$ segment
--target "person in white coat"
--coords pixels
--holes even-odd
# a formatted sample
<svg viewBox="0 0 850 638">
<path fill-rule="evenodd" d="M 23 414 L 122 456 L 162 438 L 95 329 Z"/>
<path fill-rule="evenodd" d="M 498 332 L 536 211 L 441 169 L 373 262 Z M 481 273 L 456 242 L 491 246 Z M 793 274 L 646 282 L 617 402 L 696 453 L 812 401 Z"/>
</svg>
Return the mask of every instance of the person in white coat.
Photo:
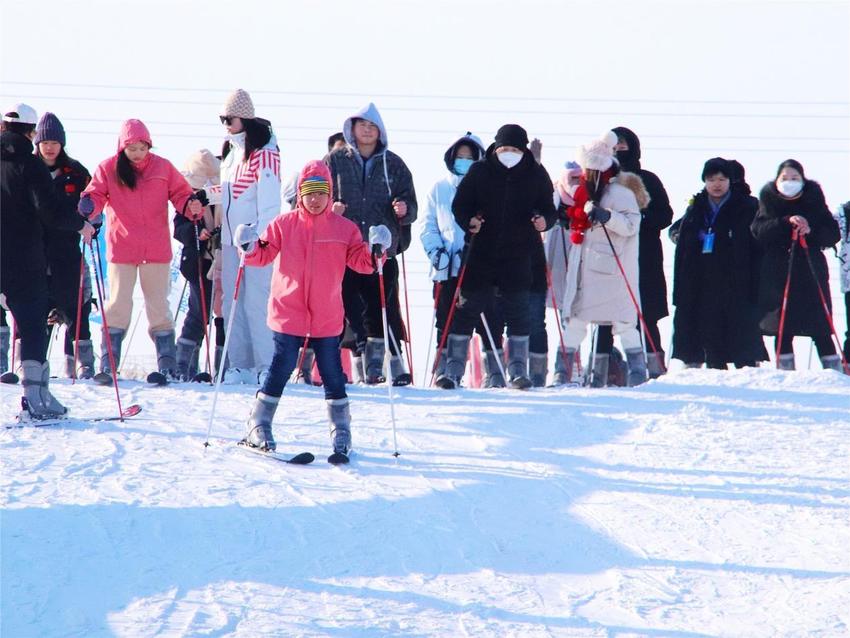
<svg viewBox="0 0 850 638">
<path fill-rule="evenodd" d="M 252 224 L 260 235 L 281 211 L 280 155 L 269 122 L 256 117 L 253 103 L 247 91 L 238 88 L 226 100 L 220 118 L 228 133 L 222 154 L 221 185 L 212 188 L 209 196 L 210 204 L 220 204 L 222 213 L 221 238 L 223 305 L 225 323 L 230 322 L 230 313 L 235 312 L 227 352 L 229 363 L 224 383 L 261 383 L 274 355 L 272 334 L 265 321 L 273 265 L 257 268 L 245 269 L 241 279 L 238 299 L 235 305 L 233 300 L 240 260 L 232 235 L 239 224 Z"/>
<path fill-rule="evenodd" d="M 432 295 L 435 301 L 436 347 L 435 359 L 437 363 L 436 376 L 441 376 L 445 367 L 445 349 L 439 350 L 448 317 L 454 298 L 463 259 L 465 244 L 465 231 L 456 223 L 452 210 L 452 204 L 459 184 L 473 163 L 483 158 L 485 150 L 479 138 L 468 132 L 452 143 L 443 156 L 449 174 L 434 184 L 428 196 L 420 239 L 430 262 L 430 277 L 434 283 Z M 485 387 L 504 387 L 505 383 L 495 358 L 501 354 L 501 330 L 494 334 L 498 354 L 494 354 L 484 331 L 479 328 L 478 332 L 483 338 L 485 354 Z M 493 311 L 485 311 L 494 331 L 502 324 Z"/>
<path fill-rule="evenodd" d="M 641 219 L 640 210 L 648 204 L 649 196 L 639 176 L 621 171 L 613 156 L 618 137 L 611 131 L 601 138 L 579 148 L 577 160 L 582 169 L 580 183 L 573 196 L 574 203 L 567 211 L 570 222 L 570 241 L 565 289 L 562 305 L 562 319 L 566 349 L 570 361 L 586 334 L 588 324 L 611 325 L 615 336 L 620 337 L 629 367 L 628 386 L 638 385 L 646 380 L 646 360 L 638 328 L 636 306 L 629 291 L 638 296 L 638 235 Z"/>
</svg>

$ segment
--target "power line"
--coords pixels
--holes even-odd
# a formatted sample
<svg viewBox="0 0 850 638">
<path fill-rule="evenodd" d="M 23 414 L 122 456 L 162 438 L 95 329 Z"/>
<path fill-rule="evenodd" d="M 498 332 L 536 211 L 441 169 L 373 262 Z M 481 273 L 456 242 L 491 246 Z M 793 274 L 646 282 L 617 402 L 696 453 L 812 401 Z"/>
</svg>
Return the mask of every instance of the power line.
<svg viewBox="0 0 850 638">
<path fill-rule="evenodd" d="M 850 119 L 850 114 L 844 115 L 822 114 L 722 113 L 635 112 L 628 114 L 633 117 L 683 117 L 763 119 L 838 119 L 845 120 Z M 75 96 L 35 95 L 31 98 L 53 100 L 128 103 L 148 103 L 166 105 L 205 106 L 219 106 L 210 102 L 150 99 L 142 98 L 122 98 Z M 504 114 L 506 109 L 484 109 L 384 106 L 381 110 L 388 112 L 453 113 L 481 113 Z M 558 111 L 527 109 L 510 109 L 514 114 L 539 115 L 602 116 L 623 117 L 624 113 L 617 111 Z M 360 107 L 322 104 L 275 104 L 268 103 L 257 105 L 263 108 L 339 110 L 345 108 L 353 111 Z M 1 94 L 6 98 L 14 97 L 7 94 Z"/>
<path fill-rule="evenodd" d="M 251 90 L 251 94 L 305 96 L 388 98 L 397 99 L 435 99 L 480 100 L 489 101 L 498 100 L 552 102 L 591 102 L 701 104 L 778 105 L 825 105 L 847 106 L 847 101 L 791 101 L 769 100 L 727 100 L 693 99 L 610 98 L 534 96 L 499 96 L 440 94 L 375 93 L 365 92 L 266 90 Z M 179 92 L 231 93 L 232 88 L 194 88 L 148 85 L 127 85 L 83 83 L 51 83 L 28 81 L 5 80 L 4 84 L 74 88 L 87 88 Z"/>
<path fill-rule="evenodd" d="M 740 148 L 734 149 L 724 148 L 724 151 L 735 152 L 796 153 L 813 153 L 850 154 L 850 150 L 820 149 L 766 148 Z M 648 149 L 655 151 L 702 152 L 719 152 L 717 147 L 708 148 L 686 147 L 663 147 L 648 145 L 641 145 Z M 153 138 L 204 139 L 209 140 L 215 136 L 191 134 L 163 133 L 157 133 Z M 444 142 L 414 140 L 410 141 L 401 140 L 396 142 L 397 145 L 412 146 L 432 146 L 447 147 Z M 117 137 L 117 132 L 111 131 L 88 131 L 69 129 L 67 133 L 83 135 L 104 135 Z M 288 142 L 301 142 L 319 144 L 323 142 L 323 138 L 309 138 L 279 137 L 279 141 Z M 543 148 L 554 149 L 575 149 L 575 145 L 557 145 L 547 144 Z"/>
<path fill-rule="evenodd" d="M 784 141 L 789 140 L 850 142 L 850 137 L 830 136 L 819 137 L 807 136 L 763 136 L 745 135 L 741 136 L 733 135 L 686 135 L 642 133 L 641 138 L 681 139 L 730 140 L 745 140 Z M 146 125 L 212 127 L 222 130 L 219 122 L 195 122 L 177 121 L 145 120 Z M 591 139 L 597 137 L 599 132 L 535 132 L 535 136 L 548 138 L 555 137 L 573 137 L 579 139 Z M 394 128 L 390 131 L 394 134 L 414 133 L 435 134 L 460 136 L 459 129 L 410 129 Z M 329 132 L 333 127 L 324 126 L 292 125 L 275 125 L 275 131 L 288 130 Z M 92 122 L 96 123 L 111 122 L 121 123 L 126 120 L 115 118 L 89 118 L 63 117 L 62 121 Z"/>
</svg>

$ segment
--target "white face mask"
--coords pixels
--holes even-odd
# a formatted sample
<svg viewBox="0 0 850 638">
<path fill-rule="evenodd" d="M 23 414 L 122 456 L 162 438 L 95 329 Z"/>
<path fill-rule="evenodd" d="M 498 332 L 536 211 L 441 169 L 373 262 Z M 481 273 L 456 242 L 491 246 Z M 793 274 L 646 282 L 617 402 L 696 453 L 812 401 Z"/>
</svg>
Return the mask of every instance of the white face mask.
<svg viewBox="0 0 850 638">
<path fill-rule="evenodd" d="M 521 160 L 524 154 L 510 151 L 504 151 L 506 152 L 497 153 L 497 157 L 500 163 L 502 163 L 505 167 L 509 169 L 515 167 Z"/>
<path fill-rule="evenodd" d="M 777 185 L 779 192 L 786 197 L 795 197 L 802 189 L 804 183 L 800 180 L 790 180 L 779 182 Z"/>
</svg>

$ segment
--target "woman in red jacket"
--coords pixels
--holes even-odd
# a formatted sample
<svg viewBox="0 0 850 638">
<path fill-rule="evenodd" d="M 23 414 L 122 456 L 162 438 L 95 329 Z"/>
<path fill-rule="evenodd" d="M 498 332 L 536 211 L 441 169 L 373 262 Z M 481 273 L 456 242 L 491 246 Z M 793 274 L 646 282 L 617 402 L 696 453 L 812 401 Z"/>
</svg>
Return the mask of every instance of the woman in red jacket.
<svg viewBox="0 0 850 638">
<path fill-rule="evenodd" d="M 312 347 L 325 390 L 335 458 L 344 463 L 351 446 L 350 413 L 339 349 L 339 338 L 343 330 L 342 281 L 346 266 L 362 274 L 374 273 L 373 258 L 355 223 L 331 211 L 332 195 L 330 170 L 323 161 L 313 160 L 305 166 L 299 178 L 296 208 L 275 218 L 259 238 L 254 224 L 239 224 L 234 234 L 235 243 L 245 252 L 245 264 L 260 268 L 275 261 L 266 321 L 274 334 L 275 350 L 269 372 L 256 398 L 248 423 L 248 431 L 243 443 L 267 451 L 276 450 L 271 425 L 282 392 L 296 364 L 300 347 Z M 380 246 L 384 252 L 391 243 L 391 235 L 385 225 L 370 227 L 368 244 Z"/>
<path fill-rule="evenodd" d="M 119 361 L 122 340 L 131 320 L 133 290 L 138 277 L 142 287 L 150 335 L 156 346 L 158 371 L 148 376 L 148 381 L 163 384 L 173 375 L 175 367 L 175 344 L 174 323 L 168 302 L 172 253 L 168 211 L 169 200 L 178 212 L 196 221 L 202 214 L 202 205 L 185 179 L 169 161 L 150 152 L 152 143 L 149 131 L 140 120 L 131 119 L 124 122 L 119 136 L 117 153 L 99 165 L 78 206 L 79 212 L 87 218 L 104 210 L 107 220 L 107 246 L 109 297 L 105 310 L 110 333 L 103 338 L 100 373 L 94 377 L 97 382 L 108 385 L 111 381 L 111 372 L 106 344 L 106 338 L 111 340 L 115 363 Z"/>
</svg>

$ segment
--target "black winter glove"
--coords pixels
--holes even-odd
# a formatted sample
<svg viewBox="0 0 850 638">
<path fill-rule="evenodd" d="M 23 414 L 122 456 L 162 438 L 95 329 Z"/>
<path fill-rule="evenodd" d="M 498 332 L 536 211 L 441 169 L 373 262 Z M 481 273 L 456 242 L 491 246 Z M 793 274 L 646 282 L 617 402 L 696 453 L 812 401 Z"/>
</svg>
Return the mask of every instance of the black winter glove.
<svg viewBox="0 0 850 638">
<path fill-rule="evenodd" d="M 606 224 L 610 219 L 611 215 L 610 211 L 594 204 L 589 211 L 585 210 L 589 221 L 593 223 Z"/>
</svg>

